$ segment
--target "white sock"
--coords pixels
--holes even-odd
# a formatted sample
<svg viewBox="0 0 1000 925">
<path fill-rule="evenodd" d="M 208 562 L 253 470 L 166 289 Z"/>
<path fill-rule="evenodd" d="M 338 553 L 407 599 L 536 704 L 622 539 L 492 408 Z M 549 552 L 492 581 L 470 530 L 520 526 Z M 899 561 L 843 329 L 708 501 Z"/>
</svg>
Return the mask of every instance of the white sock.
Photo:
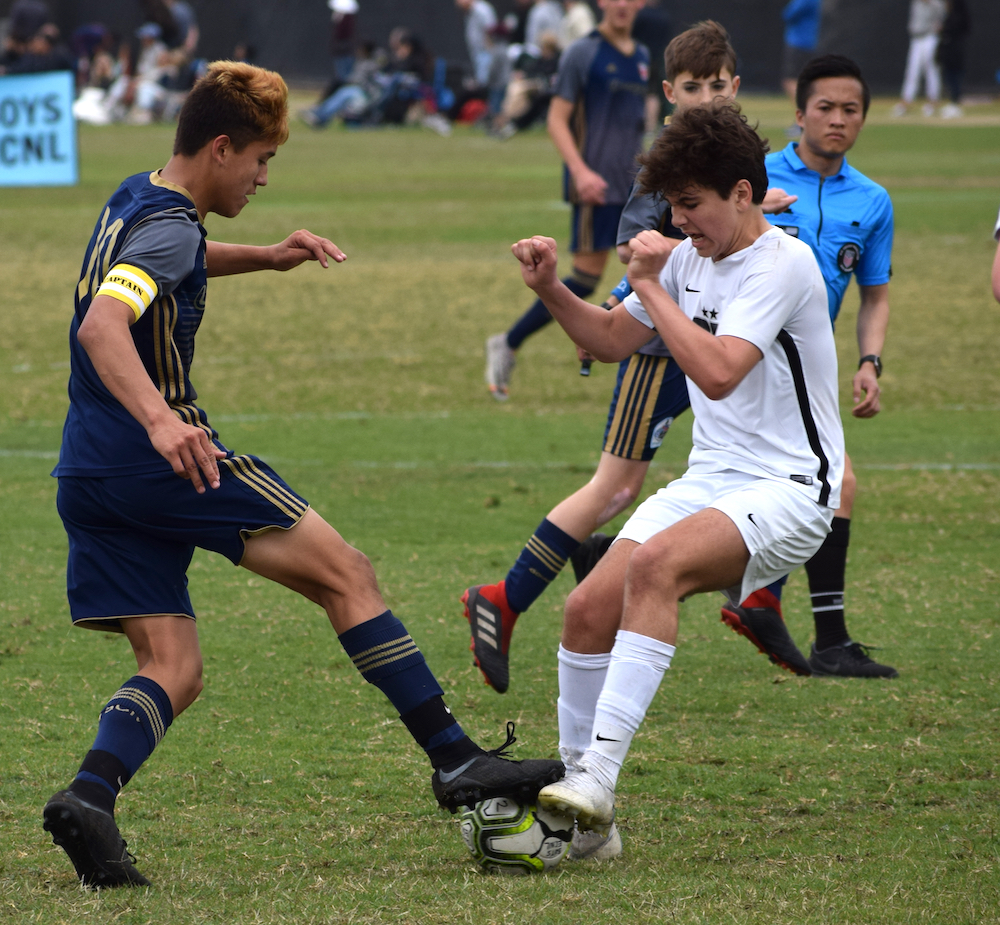
<svg viewBox="0 0 1000 925">
<path fill-rule="evenodd" d="M 569 766 L 576 765 L 591 741 L 595 709 L 604 684 L 611 653 L 588 654 L 572 652 L 560 645 L 557 653 L 558 665 L 559 695 L 557 703 L 560 742 L 559 751 L 564 762 Z"/>
<path fill-rule="evenodd" d="M 598 699 L 594 715 L 593 736 L 582 762 L 613 791 L 633 737 L 643 719 L 675 652 L 674 646 L 640 634 L 619 630 L 611 655 L 604 686 Z"/>
</svg>

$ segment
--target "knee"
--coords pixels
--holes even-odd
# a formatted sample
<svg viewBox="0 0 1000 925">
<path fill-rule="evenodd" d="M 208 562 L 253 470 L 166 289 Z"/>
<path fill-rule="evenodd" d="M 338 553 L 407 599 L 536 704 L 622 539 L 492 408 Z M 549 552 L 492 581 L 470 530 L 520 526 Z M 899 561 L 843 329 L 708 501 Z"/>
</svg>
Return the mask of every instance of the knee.
<svg viewBox="0 0 1000 925">
<path fill-rule="evenodd" d="M 679 585 L 679 577 L 671 566 L 674 557 L 671 553 L 670 544 L 661 538 L 655 543 L 648 542 L 636 548 L 630 559 L 626 579 L 626 595 L 632 596 L 656 595 L 665 599 L 679 600 L 683 596 L 683 592 Z"/>
<path fill-rule="evenodd" d="M 318 602 L 328 610 L 332 606 L 336 607 L 343 599 L 362 597 L 378 592 L 377 580 L 373 565 L 365 554 L 344 543 L 333 560 L 329 562 L 320 585 Z"/>
<path fill-rule="evenodd" d="M 565 603 L 563 640 L 572 651 L 610 651 L 620 619 L 620 612 L 610 614 L 607 609 L 600 606 L 589 593 L 585 583 L 574 589 Z"/>
</svg>

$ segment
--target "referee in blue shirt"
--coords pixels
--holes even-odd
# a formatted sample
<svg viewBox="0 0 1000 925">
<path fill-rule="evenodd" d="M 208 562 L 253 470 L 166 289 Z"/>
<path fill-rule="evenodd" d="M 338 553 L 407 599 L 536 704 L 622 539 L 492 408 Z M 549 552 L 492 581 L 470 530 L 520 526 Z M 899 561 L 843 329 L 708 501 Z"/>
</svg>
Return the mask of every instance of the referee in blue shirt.
<svg viewBox="0 0 1000 925">
<path fill-rule="evenodd" d="M 857 281 L 861 295 L 857 324 L 859 363 L 853 378 L 854 417 L 871 418 L 880 411 L 881 357 L 889 319 L 888 283 L 890 278 L 894 211 L 887 191 L 848 164 L 845 156 L 862 130 L 870 101 L 870 91 L 856 63 L 842 56 L 830 55 L 811 60 L 800 73 L 796 90 L 796 121 L 802 132 L 800 140 L 765 158 L 770 187 L 780 187 L 797 198 L 783 213 L 767 216 L 772 223 L 809 244 L 817 258 L 826 283 L 831 321 L 835 322 L 852 275 Z M 848 457 L 840 506 L 825 543 L 806 567 L 817 636 L 808 660 L 813 676 L 896 677 L 898 672 L 869 658 L 867 647 L 853 641 L 847 631 L 844 610 L 845 569 L 856 480 Z M 739 607 L 725 606 L 722 618 L 733 627 L 767 623 L 766 611 L 780 611 L 781 583 L 754 593 Z"/>
</svg>

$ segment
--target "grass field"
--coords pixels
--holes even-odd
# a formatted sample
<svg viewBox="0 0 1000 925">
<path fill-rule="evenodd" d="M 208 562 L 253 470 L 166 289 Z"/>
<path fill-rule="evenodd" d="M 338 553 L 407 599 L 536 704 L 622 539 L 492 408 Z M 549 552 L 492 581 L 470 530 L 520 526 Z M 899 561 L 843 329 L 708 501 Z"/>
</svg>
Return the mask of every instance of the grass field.
<svg viewBox="0 0 1000 925">
<path fill-rule="evenodd" d="M 153 889 L 86 893 L 40 827 L 42 803 L 70 779 L 93 738 L 97 712 L 135 666 L 123 639 L 70 629 L 64 588 L 65 538 L 54 508 L 53 468 L 66 404 L 67 330 L 80 260 L 99 208 L 123 176 L 163 165 L 172 139 L 168 127 L 83 129 L 80 185 L 74 189 L 4 190 L 0 196 L 0 279 L 5 294 L 0 349 L 0 920 L 22 923 L 590 923 L 979 923 L 1000 921 L 1000 776 L 996 732 L 1000 715 L 1000 365 L 996 360 L 1000 310 L 988 294 L 992 228 L 1000 200 L 999 105 L 977 107 L 956 124 L 888 119 L 889 101 L 877 101 L 851 162 L 889 188 L 896 207 L 895 268 L 882 415 L 871 421 L 844 420 L 860 484 L 848 577 L 848 620 L 854 634 L 902 673 L 891 683 L 798 679 L 777 670 L 719 623 L 717 595 L 685 603 L 677 657 L 636 740 L 618 790 L 626 857 L 612 865 L 564 865 L 553 875 L 513 879 L 478 875 L 459 839 L 456 821 L 434 807 L 427 764 L 383 698 L 358 677 L 317 608 L 211 554 L 197 555 L 190 573 L 206 664 L 206 689 L 120 798 L 118 821 Z M 209 217 L 210 236 L 266 244 L 303 225 L 332 238 L 350 255 L 344 266 L 213 280 L 193 374 L 204 406 L 229 447 L 263 456 L 375 563 L 386 598 L 420 644 L 463 725 L 487 747 L 501 744 L 504 721 L 515 719 L 521 756 L 555 755 L 555 644 L 571 576 L 563 575 L 519 624 L 512 652 L 512 690 L 501 698 L 485 687 L 471 664 L 458 596 L 468 583 L 500 579 L 542 516 L 592 472 L 614 375 L 608 366 L 583 379 L 568 341 L 553 325 L 524 347 L 507 405 L 492 403 L 482 383 L 482 340 L 507 326 L 531 301 L 507 247 L 517 237 L 540 231 L 565 242 L 569 216 L 559 201 L 558 161 L 543 132 L 499 144 L 465 129 L 446 139 L 418 130 L 314 133 L 298 124 L 270 170 L 270 183 L 235 222 Z M 691 420 L 680 420 L 650 470 L 650 491 L 684 470 Z M 790 628 L 803 649 L 813 634 L 803 575 L 793 575 L 785 599 Z M 744 106 L 778 148 L 789 117 L 783 100 L 750 98 Z M 853 290 L 838 324 L 844 406 L 856 357 Z"/>
</svg>

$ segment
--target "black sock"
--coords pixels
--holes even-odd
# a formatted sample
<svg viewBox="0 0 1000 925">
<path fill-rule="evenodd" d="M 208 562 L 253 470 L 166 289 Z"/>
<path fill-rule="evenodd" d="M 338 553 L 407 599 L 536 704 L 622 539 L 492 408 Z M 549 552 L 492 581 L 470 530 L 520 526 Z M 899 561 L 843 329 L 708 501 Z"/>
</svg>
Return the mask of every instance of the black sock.
<svg viewBox="0 0 1000 925">
<path fill-rule="evenodd" d="M 483 754 L 483 750 L 466 735 L 456 739 L 453 734 L 456 728 L 460 730 L 450 710 L 445 704 L 441 696 L 433 696 L 415 708 L 400 716 L 400 718 L 417 743 L 424 749 L 434 769 L 457 764 L 469 758 Z"/>
<path fill-rule="evenodd" d="M 850 518 L 834 517 L 830 531 L 821 547 L 805 566 L 808 577 L 816 632 L 816 649 L 821 650 L 847 643 L 850 639 L 846 626 L 844 606 L 845 572 L 850 533 Z"/>
<path fill-rule="evenodd" d="M 507 333 L 507 345 L 513 350 L 518 350 L 526 339 L 548 324 L 553 319 L 541 299 L 537 299 Z M 574 268 L 573 273 L 562 281 L 574 294 L 582 298 L 591 295 L 599 282 L 600 278 L 584 273 Z"/>
<path fill-rule="evenodd" d="M 117 793 L 131 777 L 127 768 L 117 757 L 106 751 L 92 749 L 85 756 L 77 776 L 68 789 L 86 803 L 113 815 Z"/>
</svg>

